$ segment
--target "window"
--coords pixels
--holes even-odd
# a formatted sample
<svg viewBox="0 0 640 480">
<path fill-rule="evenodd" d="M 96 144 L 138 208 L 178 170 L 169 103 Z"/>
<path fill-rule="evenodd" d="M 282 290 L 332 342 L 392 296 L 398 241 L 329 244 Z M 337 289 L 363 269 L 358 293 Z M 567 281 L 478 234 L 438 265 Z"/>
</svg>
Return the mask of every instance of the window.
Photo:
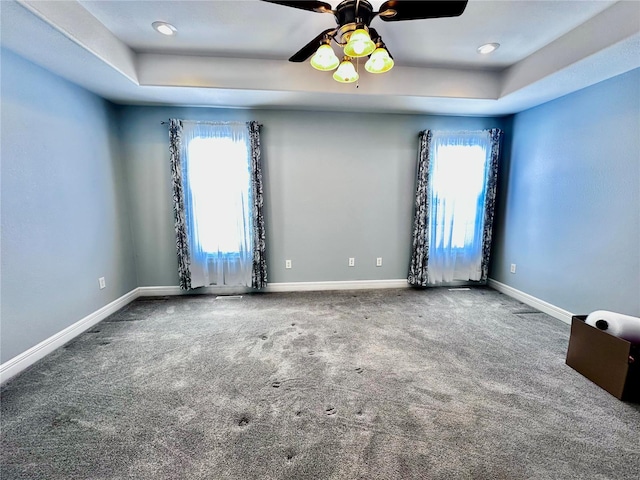
<svg viewBox="0 0 640 480">
<path fill-rule="evenodd" d="M 181 288 L 188 289 L 211 285 L 240 286 L 262 289 L 267 282 L 265 237 L 259 124 L 255 122 L 205 122 L 171 119 L 169 128 L 171 167 L 179 283 Z"/>
<path fill-rule="evenodd" d="M 483 209 L 485 189 L 485 173 L 487 162 L 487 151 L 485 146 L 475 145 L 440 145 L 434 152 L 432 172 L 432 194 L 434 209 L 433 223 L 434 245 L 445 245 L 453 249 L 480 248 L 478 233 L 482 232 L 484 215 Z"/>
<path fill-rule="evenodd" d="M 430 157 L 428 170 L 427 219 L 426 243 L 428 249 L 427 283 L 432 285 L 458 281 L 481 281 L 485 273 L 488 258 L 484 258 L 484 243 L 487 238 L 485 230 L 485 215 L 487 211 L 487 193 L 492 163 L 492 135 L 490 131 L 476 132 L 433 132 L 429 147 Z M 490 183 L 495 184 L 495 178 Z"/>
<path fill-rule="evenodd" d="M 196 137 L 189 141 L 187 157 L 187 184 L 192 206 L 190 223 L 194 229 L 193 237 L 202 252 L 210 255 L 214 254 L 237 255 L 249 249 L 251 228 L 247 221 L 249 217 L 250 203 L 249 194 L 250 186 L 249 153 L 246 143 L 228 138 L 216 138 Z"/>
<path fill-rule="evenodd" d="M 451 132 L 426 130 L 420 133 L 420 138 L 411 262 L 409 268 L 408 281 L 410 285 L 424 286 L 448 284 L 455 282 L 479 281 L 483 283 L 487 280 L 495 200 L 498 162 L 502 132 L 499 128 L 491 130 Z"/>
</svg>

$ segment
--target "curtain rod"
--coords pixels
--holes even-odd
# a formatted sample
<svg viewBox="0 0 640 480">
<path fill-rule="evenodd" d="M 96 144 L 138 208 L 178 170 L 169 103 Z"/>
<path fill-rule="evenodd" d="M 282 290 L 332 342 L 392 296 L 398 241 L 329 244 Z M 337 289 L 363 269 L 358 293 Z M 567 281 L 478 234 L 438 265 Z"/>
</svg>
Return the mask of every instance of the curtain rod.
<svg viewBox="0 0 640 480">
<path fill-rule="evenodd" d="M 249 122 L 223 122 L 203 121 L 198 121 L 186 120 L 184 121 L 197 123 L 212 124 L 218 124 L 223 125 L 225 124 L 230 125 L 234 124 L 241 125 L 248 123 Z M 169 121 L 161 121 L 159 124 L 164 125 L 169 123 Z M 258 123 L 259 128 L 260 127 L 264 126 L 263 125 Z"/>
</svg>

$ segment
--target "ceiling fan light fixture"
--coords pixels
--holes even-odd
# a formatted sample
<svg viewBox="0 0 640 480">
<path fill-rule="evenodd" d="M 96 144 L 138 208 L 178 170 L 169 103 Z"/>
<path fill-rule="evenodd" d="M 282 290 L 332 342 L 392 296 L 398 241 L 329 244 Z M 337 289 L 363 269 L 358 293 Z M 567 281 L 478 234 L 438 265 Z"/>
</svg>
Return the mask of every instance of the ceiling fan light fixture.
<svg viewBox="0 0 640 480">
<path fill-rule="evenodd" d="M 172 25 L 166 22 L 157 21 L 152 23 L 152 27 L 159 33 L 163 35 L 170 36 L 174 36 L 177 32 L 177 28 Z"/>
<path fill-rule="evenodd" d="M 478 53 L 484 55 L 491 53 L 498 49 L 501 45 L 498 43 L 486 43 L 488 44 L 481 45 L 477 50 Z"/>
<path fill-rule="evenodd" d="M 365 69 L 370 73 L 384 73 L 392 69 L 394 65 L 394 61 L 389 55 L 388 51 L 382 47 L 378 47 L 371 55 L 369 59 L 365 64 Z"/>
<path fill-rule="evenodd" d="M 313 67 L 318 70 L 323 71 L 327 71 L 334 70 L 340 64 L 340 60 L 335 54 L 331 46 L 327 43 L 323 43 L 317 50 L 310 62 Z"/>
<path fill-rule="evenodd" d="M 364 57 L 370 55 L 375 50 L 376 46 L 374 42 L 372 41 L 368 32 L 363 25 L 359 25 L 357 29 L 351 34 L 344 50 L 345 55 L 353 58 Z"/>
<path fill-rule="evenodd" d="M 355 69 L 350 59 L 367 57 L 365 69 L 372 73 L 385 73 L 395 66 L 393 59 L 375 28 L 368 27 L 377 16 L 384 22 L 393 22 L 452 17 L 457 17 L 463 14 L 469 0 L 426 0 L 422 1 L 396 0 L 384 0 L 375 12 L 371 0 L 340 0 L 334 10 L 329 3 L 321 0 L 305 1 L 286 1 L 262 0 L 268 2 L 302 10 L 333 14 L 337 25 L 322 32 L 305 45 L 297 52 L 289 58 L 290 62 L 301 63 L 311 58 L 311 63 L 314 68 L 325 71 L 333 69 L 336 62 L 330 49 L 332 40 L 344 50 L 344 58 L 333 75 L 336 81 L 346 83 L 356 82 L 359 78 L 357 61 Z"/>
<path fill-rule="evenodd" d="M 355 82 L 360 78 L 349 58 L 345 57 L 333 75 L 333 79 L 341 83 L 351 83 Z"/>
</svg>

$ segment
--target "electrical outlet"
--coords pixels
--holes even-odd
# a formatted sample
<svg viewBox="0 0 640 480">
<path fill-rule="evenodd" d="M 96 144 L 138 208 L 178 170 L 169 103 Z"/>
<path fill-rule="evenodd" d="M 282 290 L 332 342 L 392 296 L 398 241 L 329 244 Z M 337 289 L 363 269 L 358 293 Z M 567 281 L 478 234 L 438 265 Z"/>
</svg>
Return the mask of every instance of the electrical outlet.
<svg viewBox="0 0 640 480">
<path fill-rule="evenodd" d="M 354 267 L 355 265 L 355 258 L 351 257 L 348 260 L 348 266 L 350 267 Z"/>
<path fill-rule="evenodd" d="M 292 264 L 291 260 L 285 260 L 285 267 L 286 269 L 290 269 L 292 268 Z"/>
<path fill-rule="evenodd" d="M 511 264 L 510 267 L 510 273 L 515 274 L 516 272 L 516 264 Z"/>
<path fill-rule="evenodd" d="M 381 267 L 382 265 L 382 257 L 377 257 L 376 261 L 376 265 L 377 267 Z"/>
<path fill-rule="evenodd" d="M 104 289 L 106 286 L 106 284 L 105 277 L 100 277 L 98 280 L 100 289 Z"/>
</svg>

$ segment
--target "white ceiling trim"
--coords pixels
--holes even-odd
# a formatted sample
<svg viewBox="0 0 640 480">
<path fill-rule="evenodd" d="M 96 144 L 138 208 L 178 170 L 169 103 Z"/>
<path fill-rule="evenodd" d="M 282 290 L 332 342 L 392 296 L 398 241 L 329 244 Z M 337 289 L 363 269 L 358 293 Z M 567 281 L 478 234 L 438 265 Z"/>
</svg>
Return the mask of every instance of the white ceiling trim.
<svg viewBox="0 0 640 480">
<path fill-rule="evenodd" d="M 55 62 L 57 73 L 114 102 L 249 108 L 306 108 L 326 110 L 350 110 L 407 113 L 433 113 L 479 115 L 505 115 L 526 109 L 640 66 L 640 15 L 637 1 L 620 1 L 533 54 L 501 72 L 448 68 L 424 68 L 397 66 L 389 73 L 382 75 L 366 75 L 359 86 L 339 84 L 331 79 L 331 74 L 316 71 L 306 63 L 295 64 L 282 60 L 247 59 L 200 56 L 136 53 L 112 33 L 76 1 L 55 2 L 32 0 L 19 0 L 19 4 L 72 42 L 74 47 L 61 52 L 47 51 L 47 44 L 26 46 L 31 60 L 49 67 Z M 92 76 L 64 64 L 64 58 L 80 58 L 87 55 L 94 60 L 84 62 L 103 75 Z M 18 21 L 28 21 L 10 8 L 2 8 Z M 34 35 L 31 39 L 12 38 L 12 42 L 38 42 Z M 104 67 L 121 76 L 122 82 L 104 72 Z M 20 26 L 12 26 L 10 35 L 19 36 Z M 38 31 L 37 27 L 29 25 L 23 30 Z M 50 34 L 43 33 L 42 38 L 50 38 Z"/>
<path fill-rule="evenodd" d="M 619 50 L 622 45 L 637 36 L 640 31 L 640 14 L 639 3 L 635 1 L 623 1 L 612 6 L 598 15 L 504 71 L 500 98 L 528 87 L 544 78 L 556 75 L 566 69 L 578 66 L 581 62 L 588 61 L 590 57 L 608 49 Z M 626 61 L 629 70 L 640 66 L 640 50 L 637 50 L 635 55 L 630 55 Z M 607 79 L 600 76 L 595 78 L 598 82 Z M 583 83 L 580 88 L 588 86 Z M 618 67 L 611 71 L 619 71 Z M 597 83 L 591 80 L 590 84 Z M 619 57 L 615 62 L 620 62 Z M 600 60 L 606 61 L 606 57 Z"/>
<path fill-rule="evenodd" d="M 500 75 L 496 72 L 428 68 L 396 67 L 389 74 L 368 76 L 357 88 L 356 84 L 346 85 L 334 81 L 330 72 L 319 72 L 306 63 L 300 64 L 275 60 L 237 59 L 216 57 L 148 54 L 138 54 L 138 77 L 141 85 L 220 88 L 234 88 L 248 90 L 263 90 L 358 95 L 375 95 L 491 99 L 498 99 Z M 359 69 L 364 70 L 361 61 Z"/>
<path fill-rule="evenodd" d="M 71 40 L 135 83 L 137 83 L 136 54 L 113 34 L 81 5 L 74 1 L 17 0 L 22 6 L 47 23 Z"/>
</svg>

